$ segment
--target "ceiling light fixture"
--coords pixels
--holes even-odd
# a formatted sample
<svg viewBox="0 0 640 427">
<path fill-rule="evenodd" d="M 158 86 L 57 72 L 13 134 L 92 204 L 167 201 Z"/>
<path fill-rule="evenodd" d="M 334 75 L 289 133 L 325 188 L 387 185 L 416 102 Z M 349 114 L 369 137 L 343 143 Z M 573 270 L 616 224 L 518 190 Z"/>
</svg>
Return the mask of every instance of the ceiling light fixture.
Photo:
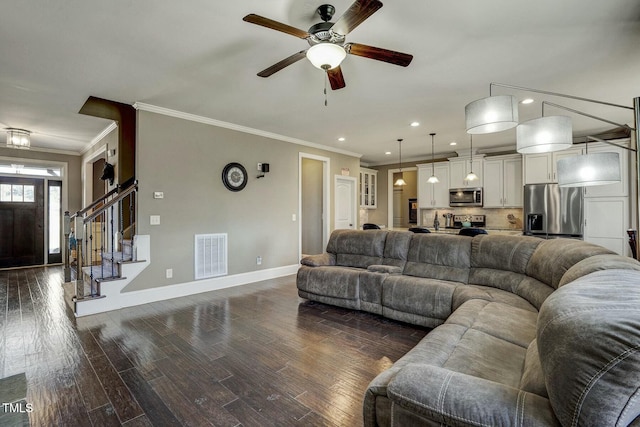
<svg viewBox="0 0 640 427">
<path fill-rule="evenodd" d="M 434 137 L 437 133 L 430 133 L 431 137 L 432 147 L 432 174 L 430 178 L 429 178 L 427 182 L 433 184 L 439 183 L 439 179 L 435 176 L 434 159 Z"/>
<path fill-rule="evenodd" d="M 530 98 L 526 98 L 521 101 L 521 104 L 526 105 L 530 104 L 534 102 L 534 99 Z"/>
<path fill-rule="evenodd" d="M 566 157 L 557 161 L 558 183 L 560 187 L 579 187 L 603 185 L 617 183 L 621 181 L 620 161 L 619 154 L 614 152 L 588 153 L 588 139 L 606 142 L 598 138 L 587 136 L 584 155 L 578 155 Z"/>
<path fill-rule="evenodd" d="M 421 124 L 419 122 L 415 121 L 411 123 L 410 126 L 413 127 L 417 127 Z"/>
<path fill-rule="evenodd" d="M 453 141 L 448 144 L 451 146 L 456 146 L 457 144 L 457 142 Z"/>
<path fill-rule="evenodd" d="M 491 85 L 490 87 L 490 96 L 485 98 L 474 101 L 465 106 L 465 113 L 466 131 L 470 134 L 480 134 L 493 133 L 509 129 L 518 125 L 518 103 L 515 97 L 510 95 L 491 96 Z"/>
<path fill-rule="evenodd" d="M 516 129 L 516 138 L 517 152 L 526 154 L 550 152 L 564 150 L 571 147 L 573 143 L 573 135 L 571 118 L 567 116 L 544 116 L 539 118 L 530 120 L 518 125 Z"/>
<path fill-rule="evenodd" d="M 6 146 L 10 148 L 15 148 L 26 149 L 30 148 L 30 133 L 32 132 L 23 129 L 11 128 L 6 128 L 7 135 Z"/>
<path fill-rule="evenodd" d="M 473 135 L 470 135 L 470 152 L 471 156 L 470 165 L 470 171 L 465 178 L 466 181 L 474 181 L 479 179 L 477 175 L 473 172 L 473 150 L 472 139 Z"/>
<path fill-rule="evenodd" d="M 391 155 L 392 153 L 389 151 L 387 151 L 383 154 L 387 155 Z"/>
<path fill-rule="evenodd" d="M 306 55 L 310 62 L 317 68 L 325 70 L 325 71 L 339 66 L 346 56 L 346 50 L 340 45 L 328 42 L 322 42 L 310 47 L 307 51 Z"/>
<path fill-rule="evenodd" d="M 343 142 L 347 139 L 344 137 L 340 137 L 339 136 L 338 141 Z"/>
<path fill-rule="evenodd" d="M 399 167 L 400 171 L 399 174 L 400 174 L 399 178 L 395 181 L 394 186 L 402 186 L 406 185 L 406 183 L 403 178 L 402 168 L 401 149 L 401 144 L 403 140 L 404 139 L 398 139 L 399 151 Z"/>
</svg>

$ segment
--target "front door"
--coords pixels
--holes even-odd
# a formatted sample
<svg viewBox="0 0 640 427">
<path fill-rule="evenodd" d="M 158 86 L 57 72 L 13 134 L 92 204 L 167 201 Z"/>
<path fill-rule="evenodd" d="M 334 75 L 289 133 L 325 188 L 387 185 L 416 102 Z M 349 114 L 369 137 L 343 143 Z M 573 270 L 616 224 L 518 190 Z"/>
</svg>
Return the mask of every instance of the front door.
<svg viewBox="0 0 640 427">
<path fill-rule="evenodd" d="M 354 229 L 356 226 L 356 217 L 357 211 L 356 207 L 357 191 L 357 182 L 355 178 L 346 176 L 336 176 L 335 185 L 336 190 L 335 197 L 335 229 Z"/>
<path fill-rule="evenodd" d="M 40 179 L 26 178 L 0 177 L 0 268 L 40 265 L 44 263 L 44 180 Z"/>
</svg>

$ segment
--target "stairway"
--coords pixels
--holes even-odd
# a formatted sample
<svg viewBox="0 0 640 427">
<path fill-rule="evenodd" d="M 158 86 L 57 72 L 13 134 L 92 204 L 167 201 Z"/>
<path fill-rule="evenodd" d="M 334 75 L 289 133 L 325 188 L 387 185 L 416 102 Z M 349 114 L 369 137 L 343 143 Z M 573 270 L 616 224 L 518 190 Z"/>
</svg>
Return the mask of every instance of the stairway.
<svg viewBox="0 0 640 427">
<path fill-rule="evenodd" d="M 98 199 L 87 207 L 73 215 L 65 214 L 65 296 L 76 316 L 80 316 L 119 308 L 120 291 L 149 264 L 149 236 L 136 236 L 135 209 L 137 190 L 137 182 L 126 188 L 118 187 Z M 76 266 L 73 271 L 69 255 L 75 247 L 77 254 Z M 110 296 L 112 300 L 107 304 L 104 300 Z"/>
</svg>

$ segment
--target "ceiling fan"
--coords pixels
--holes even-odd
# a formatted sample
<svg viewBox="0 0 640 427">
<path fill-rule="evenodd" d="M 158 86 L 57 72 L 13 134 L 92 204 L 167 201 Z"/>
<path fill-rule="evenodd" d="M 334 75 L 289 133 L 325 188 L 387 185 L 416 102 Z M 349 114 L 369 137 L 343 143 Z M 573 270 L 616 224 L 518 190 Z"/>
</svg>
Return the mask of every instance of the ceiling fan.
<svg viewBox="0 0 640 427">
<path fill-rule="evenodd" d="M 378 0 L 356 0 L 349 8 L 335 23 L 330 22 L 335 12 L 335 7 L 327 3 L 317 8 L 317 12 L 323 21 L 312 26 L 306 31 L 254 14 L 250 14 L 244 17 L 244 21 L 276 30 L 304 39 L 309 43 L 310 47 L 294 54 L 259 72 L 258 76 L 267 77 L 300 60 L 307 57 L 313 65 L 326 71 L 332 90 L 344 88 L 345 83 L 340 64 L 347 54 L 369 58 L 405 67 L 414 59 L 412 55 L 376 47 L 355 43 L 345 43 L 345 38 L 349 33 L 384 5 Z"/>
</svg>

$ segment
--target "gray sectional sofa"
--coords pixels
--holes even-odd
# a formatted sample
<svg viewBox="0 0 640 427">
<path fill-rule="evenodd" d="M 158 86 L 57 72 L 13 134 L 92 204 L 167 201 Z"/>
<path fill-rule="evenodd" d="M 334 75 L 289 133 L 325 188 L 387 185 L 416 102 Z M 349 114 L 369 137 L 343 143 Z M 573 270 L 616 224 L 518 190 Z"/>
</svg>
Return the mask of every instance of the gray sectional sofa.
<svg viewBox="0 0 640 427">
<path fill-rule="evenodd" d="M 413 324 L 433 328 L 418 345 L 372 381 L 365 393 L 364 418 L 366 426 L 613 426 L 640 425 L 640 263 L 583 241 L 565 239 L 545 240 L 522 236 L 481 235 L 473 237 L 374 230 L 334 230 L 324 254 L 303 258 L 297 277 L 298 292 L 302 298 L 373 313 Z"/>
</svg>

